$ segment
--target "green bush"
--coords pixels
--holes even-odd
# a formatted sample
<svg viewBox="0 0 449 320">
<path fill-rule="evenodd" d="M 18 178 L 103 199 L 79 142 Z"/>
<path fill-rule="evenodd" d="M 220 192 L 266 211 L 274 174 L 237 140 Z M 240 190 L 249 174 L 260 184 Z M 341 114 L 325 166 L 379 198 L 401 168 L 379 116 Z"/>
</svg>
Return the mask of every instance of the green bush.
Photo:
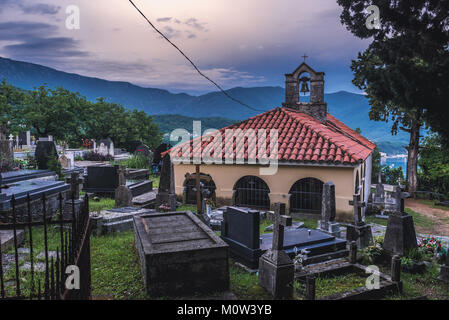
<svg viewBox="0 0 449 320">
<path fill-rule="evenodd" d="M 62 167 L 60 163 L 56 157 L 52 157 L 54 158 L 50 158 L 47 164 L 49 170 L 53 171 L 58 175 L 59 179 L 59 180 L 63 181 L 64 179 L 64 177 L 62 173 Z"/>
<path fill-rule="evenodd" d="M 127 168 L 140 169 L 151 169 L 151 165 L 152 161 L 151 157 L 147 157 L 135 155 L 132 156 L 132 157 L 119 163 L 118 164 L 126 166 Z"/>
</svg>

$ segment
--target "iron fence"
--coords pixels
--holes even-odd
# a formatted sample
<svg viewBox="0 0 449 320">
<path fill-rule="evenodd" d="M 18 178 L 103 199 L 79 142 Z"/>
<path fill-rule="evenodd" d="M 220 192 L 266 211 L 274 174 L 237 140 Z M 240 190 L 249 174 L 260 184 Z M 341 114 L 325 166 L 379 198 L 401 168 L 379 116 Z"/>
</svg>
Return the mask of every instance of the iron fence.
<svg viewBox="0 0 449 320">
<path fill-rule="evenodd" d="M 31 198 L 28 193 L 26 200 L 26 206 L 27 216 L 21 216 L 19 222 L 16 209 L 17 201 L 13 195 L 11 199 L 11 206 L 12 222 L 0 224 L 0 230 L 10 230 L 13 234 L 13 241 L 12 248 L 3 252 L 0 245 L 0 299 L 64 300 L 91 299 L 90 248 L 90 229 L 89 208 L 87 194 L 79 210 L 76 210 L 74 197 L 72 197 L 70 209 L 64 209 L 64 196 L 60 193 L 58 199 L 58 214 L 54 215 L 47 211 L 47 199 L 45 194 L 41 198 L 42 212 L 41 217 L 33 216 L 31 205 Z M 66 273 L 68 266 L 75 266 L 79 273 L 80 284 L 79 289 L 67 289 L 66 282 L 71 274 Z M 25 246 L 20 249 L 19 233 L 25 232 Z M 37 251 L 42 251 L 37 255 Z"/>
</svg>

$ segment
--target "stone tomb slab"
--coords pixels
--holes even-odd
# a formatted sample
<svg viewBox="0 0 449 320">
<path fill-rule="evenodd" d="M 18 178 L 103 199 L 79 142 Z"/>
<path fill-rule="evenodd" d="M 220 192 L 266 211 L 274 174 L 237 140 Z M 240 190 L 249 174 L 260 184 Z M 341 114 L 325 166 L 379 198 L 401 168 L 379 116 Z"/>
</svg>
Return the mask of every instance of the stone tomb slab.
<svg viewBox="0 0 449 320">
<path fill-rule="evenodd" d="M 96 235 L 103 235 L 108 233 L 125 231 L 133 228 L 133 217 L 136 215 L 140 215 L 155 212 L 154 210 L 143 209 L 138 207 L 125 207 L 108 210 L 104 210 L 99 213 L 91 213 L 92 230 L 94 231 Z"/>
<path fill-rule="evenodd" d="M 7 185 L 10 184 L 22 181 L 27 181 L 39 179 L 40 180 L 56 180 L 55 176 L 56 176 L 55 172 L 48 170 L 34 170 L 22 169 L 24 170 L 13 171 L 1 173 L 0 172 L 2 183 Z"/>
<path fill-rule="evenodd" d="M 134 224 L 135 242 L 139 254 L 144 281 L 150 297 L 177 296 L 200 293 L 204 294 L 229 290 L 228 245 L 191 212 L 185 212 L 153 213 L 134 217 Z"/>
<path fill-rule="evenodd" d="M 303 228 L 294 230 L 290 229 L 284 231 L 284 249 L 289 256 L 294 256 L 295 247 L 299 250 L 306 249 L 310 252 L 309 256 L 314 256 L 338 250 L 344 250 L 346 247 L 346 241 L 334 237 L 325 233 L 315 230 L 310 230 L 310 236 L 309 234 L 309 230 Z M 269 249 L 272 245 L 273 234 L 265 234 L 260 236 L 261 240 L 260 249 L 264 252 Z"/>
</svg>

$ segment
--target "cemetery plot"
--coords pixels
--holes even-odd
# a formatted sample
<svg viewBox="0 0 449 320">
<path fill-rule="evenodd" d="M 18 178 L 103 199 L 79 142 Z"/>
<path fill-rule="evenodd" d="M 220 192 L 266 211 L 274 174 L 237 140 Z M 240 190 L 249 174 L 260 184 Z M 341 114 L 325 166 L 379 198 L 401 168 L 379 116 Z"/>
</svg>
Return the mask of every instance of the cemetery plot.
<svg viewBox="0 0 449 320">
<path fill-rule="evenodd" d="M 325 300 L 350 300 L 373 299 L 381 299 L 387 296 L 398 293 L 401 285 L 393 281 L 391 277 L 381 272 L 378 273 L 379 277 L 379 288 L 370 288 L 366 286 L 368 277 L 373 274 L 373 271 L 362 265 L 358 264 L 354 264 L 341 260 L 342 262 L 328 266 L 315 266 L 309 270 L 305 270 L 295 275 L 295 287 L 298 298 Z M 307 278 L 313 279 L 314 289 L 313 297 L 308 297 L 307 286 Z"/>
<path fill-rule="evenodd" d="M 186 212 L 177 212 L 145 214 L 141 216 L 134 216 L 134 223 L 135 243 L 139 254 L 142 273 L 147 290 L 150 297 L 172 296 L 186 295 L 200 293 L 211 293 L 229 290 L 229 276 L 228 245 L 223 241 L 191 212 Z"/>
</svg>

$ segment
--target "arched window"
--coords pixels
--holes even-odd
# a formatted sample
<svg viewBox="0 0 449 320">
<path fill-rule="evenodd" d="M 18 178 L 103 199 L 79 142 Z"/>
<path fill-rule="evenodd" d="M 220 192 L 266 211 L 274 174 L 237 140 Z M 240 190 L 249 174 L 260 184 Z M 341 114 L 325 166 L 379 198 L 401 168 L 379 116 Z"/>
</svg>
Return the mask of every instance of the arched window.
<svg viewBox="0 0 449 320">
<path fill-rule="evenodd" d="M 322 200 L 323 182 L 317 179 L 313 178 L 306 178 L 296 182 L 292 187 L 289 193 L 291 195 L 290 200 L 290 210 L 293 212 L 309 213 L 316 214 L 321 214 Z"/>
<path fill-rule="evenodd" d="M 246 176 L 240 179 L 239 179 L 234 188 L 234 205 L 239 206 L 244 206 L 270 209 L 270 204 L 269 195 L 270 191 L 267 184 L 261 179 L 257 177 L 253 176 Z"/>
<path fill-rule="evenodd" d="M 197 204 L 197 198 L 196 179 L 187 179 L 184 183 L 184 200 L 185 204 Z M 203 189 L 203 194 L 206 198 L 211 199 L 215 202 L 215 195 L 216 185 L 212 179 L 205 180 L 204 178 L 200 180 L 202 191 Z"/>
</svg>

